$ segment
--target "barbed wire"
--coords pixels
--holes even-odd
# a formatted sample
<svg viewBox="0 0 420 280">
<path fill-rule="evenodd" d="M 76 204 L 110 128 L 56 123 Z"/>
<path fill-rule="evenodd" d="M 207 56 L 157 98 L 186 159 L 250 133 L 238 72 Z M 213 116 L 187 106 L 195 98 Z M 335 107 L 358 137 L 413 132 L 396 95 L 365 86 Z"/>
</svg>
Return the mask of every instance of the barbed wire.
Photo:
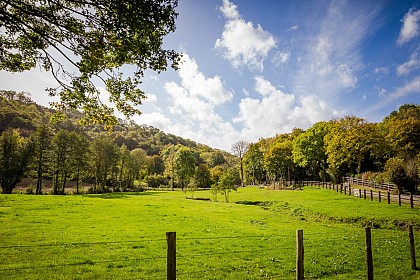
<svg viewBox="0 0 420 280">
<path fill-rule="evenodd" d="M 156 256 L 154 257 L 141 258 L 123 259 L 110 260 L 92 261 L 88 260 L 79 262 L 71 263 L 52 264 L 33 266 L 16 267 L 0 268 L 0 271 L 19 270 L 33 269 L 40 268 L 51 268 L 56 267 L 71 266 L 88 265 L 92 265 L 105 263 L 118 262 L 126 262 L 139 261 L 143 261 L 159 259 L 166 259 L 166 256 Z"/>
<path fill-rule="evenodd" d="M 8 245 L 0 246 L 0 249 L 21 248 L 43 247 L 68 246 L 75 246 L 96 245 L 116 244 L 125 243 L 132 243 L 151 242 L 162 241 L 166 241 L 166 239 L 162 238 L 158 239 L 147 239 L 137 240 L 115 241 L 107 241 L 89 242 L 85 242 L 63 243 L 55 243 L 33 244 L 28 244 Z"/>
</svg>

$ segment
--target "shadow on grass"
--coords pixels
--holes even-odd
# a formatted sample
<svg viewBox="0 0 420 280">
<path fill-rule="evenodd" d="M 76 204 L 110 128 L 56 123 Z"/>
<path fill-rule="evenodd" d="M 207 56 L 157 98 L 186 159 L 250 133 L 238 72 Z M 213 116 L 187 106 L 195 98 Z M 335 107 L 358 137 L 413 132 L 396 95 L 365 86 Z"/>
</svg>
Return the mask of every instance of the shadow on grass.
<svg viewBox="0 0 420 280">
<path fill-rule="evenodd" d="M 155 195 L 159 193 L 165 193 L 161 191 L 157 192 L 153 191 L 145 191 L 143 192 L 137 192 L 127 193 L 117 192 L 113 193 L 95 194 L 84 194 L 83 196 L 91 198 L 111 199 L 129 198 L 132 196 L 142 196 Z"/>
</svg>

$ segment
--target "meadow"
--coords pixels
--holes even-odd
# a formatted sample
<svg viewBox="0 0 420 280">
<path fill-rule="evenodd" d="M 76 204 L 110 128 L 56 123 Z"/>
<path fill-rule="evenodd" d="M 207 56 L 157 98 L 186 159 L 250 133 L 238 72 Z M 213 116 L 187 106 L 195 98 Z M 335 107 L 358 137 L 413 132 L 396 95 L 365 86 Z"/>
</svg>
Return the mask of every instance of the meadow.
<svg viewBox="0 0 420 280">
<path fill-rule="evenodd" d="M 360 199 L 319 188 L 306 187 L 302 190 L 268 190 L 264 188 L 247 187 L 231 193 L 230 203 L 223 202 L 223 195 L 218 196 L 219 202 L 185 199 L 192 194 L 179 191 L 148 191 L 134 194 L 122 193 L 95 195 L 36 196 L 15 194 L 11 195 L 0 195 L 0 279 L 166 279 L 166 232 L 173 231 L 177 233 L 177 279 L 295 279 L 295 239 L 297 229 L 304 229 L 305 279 L 365 279 L 364 226 L 371 226 L 374 267 L 374 278 L 379 279 L 420 279 L 420 272 L 411 269 L 407 224 L 413 224 L 415 231 L 417 255 L 420 255 L 420 208 L 410 209 L 408 205 L 401 206 Z M 197 198 L 212 198 L 210 191 L 198 191 L 193 195 Z"/>
</svg>

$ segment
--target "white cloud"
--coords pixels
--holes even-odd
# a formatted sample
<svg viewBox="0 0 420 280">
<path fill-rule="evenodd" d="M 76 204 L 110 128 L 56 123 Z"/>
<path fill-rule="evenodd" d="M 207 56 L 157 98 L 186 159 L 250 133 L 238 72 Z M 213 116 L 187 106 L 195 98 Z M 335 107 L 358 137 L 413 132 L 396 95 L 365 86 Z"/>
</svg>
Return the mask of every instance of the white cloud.
<svg viewBox="0 0 420 280">
<path fill-rule="evenodd" d="M 279 65 L 282 64 L 287 63 L 291 55 L 289 51 L 284 51 L 280 52 L 277 52 L 273 58 L 273 62 L 275 65 Z"/>
<path fill-rule="evenodd" d="M 165 116 L 161 113 L 157 112 L 154 112 L 150 113 L 144 113 L 139 116 L 137 115 L 133 117 L 133 118 L 137 123 L 150 125 L 165 131 L 169 131 L 172 125 L 172 123 L 170 119 Z"/>
<path fill-rule="evenodd" d="M 220 7 L 220 10 L 224 15 L 227 19 L 236 19 L 240 18 L 240 16 L 237 10 L 237 6 L 229 1 L 230 0 L 223 0 L 223 5 L 224 6 Z"/>
<path fill-rule="evenodd" d="M 405 96 L 409 94 L 416 93 L 420 93 L 420 76 L 417 76 L 412 80 L 401 87 L 398 87 L 393 93 L 391 97 L 394 99 L 395 98 L 399 98 Z"/>
<path fill-rule="evenodd" d="M 146 99 L 142 102 L 143 104 L 147 103 L 154 104 L 157 102 L 157 95 L 153 94 L 150 94 L 150 93 L 146 95 Z"/>
<path fill-rule="evenodd" d="M 287 30 L 295 30 L 299 29 L 300 26 L 299 25 L 295 25 L 291 27 Z"/>
<path fill-rule="evenodd" d="M 272 34 L 266 31 L 259 25 L 255 28 L 252 22 L 247 22 L 240 17 L 237 11 L 237 7 L 227 0 L 224 0 L 223 5 L 220 9 L 225 16 L 227 20 L 222 34 L 222 38 L 216 40 L 215 44 L 215 48 L 221 50 L 225 59 L 227 59 L 235 68 L 239 68 L 241 66 L 246 66 L 250 69 L 263 70 L 263 62 L 268 55 L 269 51 L 275 47 L 276 47 L 276 40 Z"/>
<path fill-rule="evenodd" d="M 396 71 L 398 76 L 406 75 L 412 71 L 420 68 L 420 64 L 419 53 L 416 51 L 411 55 L 409 60 L 406 62 L 402 64 L 397 66 L 397 70 Z"/>
<path fill-rule="evenodd" d="M 219 76 L 216 76 L 212 78 L 206 78 L 202 73 L 198 71 L 198 66 L 195 60 L 190 58 L 187 54 L 183 54 L 183 62 L 180 66 L 179 75 L 182 80 L 182 86 L 188 91 L 191 96 L 197 97 L 201 97 L 212 103 L 212 104 L 219 105 L 231 100 L 233 97 L 233 93 L 230 91 L 224 88 L 223 82 Z"/>
<path fill-rule="evenodd" d="M 374 73 L 377 74 L 388 74 L 389 72 L 389 68 L 387 67 L 377 67 L 374 69 Z"/>
<path fill-rule="evenodd" d="M 318 21 L 312 21 L 310 27 L 305 27 L 311 29 L 313 35 L 303 38 L 295 44 L 302 46 L 301 50 L 297 50 L 299 60 L 296 73 L 291 75 L 292 91 L 302 96 L 310 94 L 314 94 L 319 97 L 325 100 L 330 100 L 340 94 L 344 93 L 357 86 L 359 78 L 358 77 L 359 71 L 364 68 L 361 52 L 361 45 L 365 38 L 374 32 L 378 25 L 372 24 L 381 9 L 381 5 L 374 5 L 368 2 L 361 8 L 357 5 L 353 5 L 351 1 L 331 1 L 325 8 L 325 15 L 318 17 Z"/>
<path fill-rule="evenodd" d="M 262 77 L 255 77 L 255 89 L 262 97 L 261 99 L 247 98 L 242 99 L 239 105 L 239 112 L 238 117 L 234 119 L 234 122 L 243 124 L 244 128 L 241 133 L 244 135 L 249 135 L 255 140 L 261 137 L 269 137 L 279 133 L 283 133 L 290 132 L 295 127 L 307 128 L 314 123 L 321 120 L 326 120 L 338 113 L 328 109 L 326 103 L 314 95 L 302 97 L 297 100 L 295 95 L 285 93 L 278 89 Z"/>
<path fill-rule="evenodd" d="M 420 10 L 414 9 L 416 8 L 411 8 L 405 15 L 402 21 L 403 22 L 397 42 L 398 45 L 402 45 L 408 42 L 420 34 Z"/>
</svg>

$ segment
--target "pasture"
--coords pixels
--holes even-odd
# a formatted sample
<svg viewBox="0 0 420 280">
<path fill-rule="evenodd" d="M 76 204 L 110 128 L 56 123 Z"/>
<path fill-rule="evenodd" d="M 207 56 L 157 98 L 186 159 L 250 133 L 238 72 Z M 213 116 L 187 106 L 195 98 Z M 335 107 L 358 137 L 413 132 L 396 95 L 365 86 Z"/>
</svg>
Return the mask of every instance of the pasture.
<svg viewBox="0 0 420 280">
<path fill-rule="evenodd" d="M 251 187 L 246 187 L 230 194 L 230 203 L 224 203 L 222 195 L 218 196 L 219 202 L 186 199 L 184 193 L 179 191 L 149 191 L 135 194 L 121 193 L 98 195 L 35 196 L 31 195 L 0 195 L 0 279 L 166 279 L 166 232 L 173 231 L 177 233 L 177 279 L 295 279 L 295 238 L 297 229 L 304 229 L 305 265 L 305 279 L 365 279 L 364 226 L 372 226 L 372 242 L 375 279 L 420 279 L 420 273 L 411 269 L 407 225 L 412 224 L 415 229 L 417 255 L 420 255 L 420 208 L 410 209 L 408 205 L 398 206 L 341 195 L 329 190 L 310 187 L 295 191 L 276 191 Z M 193 197 L 212 198 L 210 191 L 197 191 Z"/>
</svg>

